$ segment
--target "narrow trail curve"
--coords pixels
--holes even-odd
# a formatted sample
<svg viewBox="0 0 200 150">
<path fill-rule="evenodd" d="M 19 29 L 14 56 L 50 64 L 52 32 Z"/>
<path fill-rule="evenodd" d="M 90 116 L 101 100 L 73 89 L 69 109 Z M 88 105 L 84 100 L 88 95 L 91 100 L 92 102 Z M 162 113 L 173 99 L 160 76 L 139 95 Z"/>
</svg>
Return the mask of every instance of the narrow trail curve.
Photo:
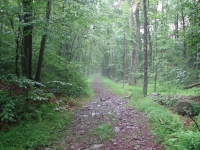
<svg viewBox="0 0 200 150">
<path fill-rule="evenodd" d="M 146 116 L 142 113 L 134 109 L 129 109 L 126 107 L 127 101 L 112 93 L 107 89 L 103 86 L 103 83 L 100 78 L 95 78 L 92 87 L 95 93 L 92 101 L 86 104 L 75 112 L 75 117 L 73 121 L 73 125 L 72 134 L 66 138 L 66 146 L 65 150 L 82 150 L 91 148 L 95 144 L 103 144 L 103 148 L 102 146 L 101 149 L 108 150 L 161 150 L 161 148 L 152 141 L 155 141 L 155 136 L 151 135 L 148 130 L 148 124 Z M 97 136 L 94 133 L 92 129 L 100 124 L 106 124 L 111 124 L 116 133 L 116 134 L 111 140 L 101 143 Z"/>
</svg>

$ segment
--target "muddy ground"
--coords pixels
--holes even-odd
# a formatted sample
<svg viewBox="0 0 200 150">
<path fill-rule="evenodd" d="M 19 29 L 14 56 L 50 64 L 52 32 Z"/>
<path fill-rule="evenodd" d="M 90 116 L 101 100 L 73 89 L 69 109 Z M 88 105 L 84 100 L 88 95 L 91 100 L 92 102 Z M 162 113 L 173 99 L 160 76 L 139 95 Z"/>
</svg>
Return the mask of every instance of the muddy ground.
<svg viewBox="0 0 200 150">
<path fill-rule="evenodd" d="M 160 150 L 162 149 L 159 145 L 155 143 L 156 137 L 150 133 L 149 129 L 150 125 L 147 120 L 146 116 L 142 113 L 133 108 L 127 108 L 127 101 L 119 96 L 112 93 L 107 89 L 103 85 L 103 81 L 99 78 L 95 78 L 92 87 L 95 94 L 92 101 L 87 103 L 79 109 L 75 111 L 75 118 L 73 119 L 72 132 L 67 136 L 65 140 L 65 144 L 63 145 L 63 149 L 68 150 L 75 150 L 94 149 L 99 150 L 97 149 L 106 150 Z M 111 126 L 113 131 L 112 137 L 108 140 L 101 140 L 97 134 L 95 134 L 94 129 L 95 128 L 105 124 Z"/>
</svg>

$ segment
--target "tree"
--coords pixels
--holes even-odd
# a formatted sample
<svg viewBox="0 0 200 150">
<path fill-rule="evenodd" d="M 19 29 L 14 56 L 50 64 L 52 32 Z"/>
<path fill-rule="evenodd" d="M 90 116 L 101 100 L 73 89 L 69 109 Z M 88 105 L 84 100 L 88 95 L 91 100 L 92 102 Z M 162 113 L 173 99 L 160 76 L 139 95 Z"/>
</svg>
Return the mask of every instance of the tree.
<svg viewBox="0 0 200 150">
<path fill-rule="evenodd" d="M 28 79 L 32 79 L 32 36 L 33 26 L 32 22 L 33 18 L 32 13 L 32 0 L 22 0 L 24 15 L 24 21 L 25 25 L 23 29 L 23 50 L 22 54 L 23 60 L 22 58 L 23 75 L 25 75 Z"/>
<path fill-rule="evenodd" d="M 144 33 L 143 37 L 144 43 L 144 75 L 143 90 L 143 95 L 147 95 L 148 78 L 148 73 L 147 75 L 148 71 L 148 69 L 147 65 L 148 67 L 147 60 L 147 22 L 148 22 L 146 5 L 146 0 L 143 0 L 143 5 L 144 21 Z"/>
<path fill-rule="evenodd" d="M 138 44 L 134 42 L 134 25 L 133 10 L 133 0 L 129 1 L 129 26 L 130 30 L 131 42 L 130 40 L 132 50 L 131 55 L 131 62 L 130 75 L 130 79 L 129 84 L 132 85 L 136 83 L 135 72 L 136 74 L 136 65 L 137 53 L 135 47 L 135 43 L 136 45 Z"/>
<path fill-rule="evenodd" d="M 127 39 L 126 32 L 126 28 L 124 31 L 124 41 L 123 45 L 124 43 L 124 48 L 123 61 L 123 86 L 124 88 L 124 84 L 126 77 L 126 73 L 127 75 L 126 71 L 127 67 L 126 68 L 127 64 L 127 41 L 126 37 Z"/>
<path fill-rule="evenodd" d="M 40 81 L 41 71 L 42 66 L 43 58 L 45 47 L 46 40 L 47 36 L 47 27 L 45 27 L 44 32 L 44 36 L 43 34 L 41 43 L 40 47 L 40 50 L 38 62 L 37 68 L 36 72 L 35 81 L 39 81 L 38 82 Z M 51 9 L 51 5 L 52 1 L 50 0 L 48 0 L 47 3 L 46 18 L 47 24 L 49 21 Z"/>
</svg>

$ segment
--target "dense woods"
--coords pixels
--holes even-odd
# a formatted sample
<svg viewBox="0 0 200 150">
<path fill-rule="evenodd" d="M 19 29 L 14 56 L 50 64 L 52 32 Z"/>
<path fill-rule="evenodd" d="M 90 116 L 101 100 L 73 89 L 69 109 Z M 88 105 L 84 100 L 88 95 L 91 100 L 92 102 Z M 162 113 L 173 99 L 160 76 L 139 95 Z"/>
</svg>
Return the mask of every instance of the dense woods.
<svg viewBox="0 0 200 150">
<path fill-rule="evenodd" d="M 127 1 L 87 1 L 83 2 L 75 1 L 45 1 L 19 0 L 15 2 L 11 1 L 1 1 L 1 30 L 0 34 L 1 38 L 0 42 L 1 66 L 1 82 L 7 85 L 3 95 L 7 92 L 11 95 L 13 86 L 21 87 L 20 91 L 26 95 L 26 99 L 30 99 L 28 92 L 43 89 L 57 93 L 64 92 L 68 95 L 78 96 L 82 94 L 86 85 L 83 75 L 88 75 L 92 73 L 99 73 L 117 81 L 127 82 L 131 85 L 138 83 L 143 83 L 144 95 L 147 95 L 147 88 L 148 82 L 154 84 L 154 90 L 156 92 L 157 82 L 166 86 L 185 86 L 199 81 L 199 25 L 200 20 L 198 1 L 135 1 L 131 0 Z M 39 94 L 35 94 L 32 99 L 38 98 Z M 41 99 L 45 99 L 44 95 L 40 95 Z M 8 102 L 2 102 L 2 106 Z M 3 116 L 7 113 L 1 115 Z"/>
<path fill-rule="evenodd" d="M 168 86 L 175 86 L 188 85 L 198 81 L 199 71 L 198 53 L 199 49 L 199 38 L 198 34 L 199 30 L 199 8 L 198 1 L 175 1 L 149 1 L 145 2 L 137 1 L 115 1 L 114 6 L 110 11 L 116 15 L 115 24 L 114 23 L 109 31 L 113 31 L 113 36 L 109 41 L 110 48 L 105 53 L 103 58 L 102 73 L 107 76 L 119 80 L 124 79 L 132 85 L 139 82 L 146 84 L 148 75 L 149 83 L 155 84 L 154 89 L 156 92 L 157 82 L 162 83 Z M 110 5 L 114 3 L 111 1 Z M 147 16 L 146 14 L 145 8 L 147 11 Z M 146 94 L 145 90 L 143 94 Z"/>
<path fill-rule="evenodd" d="M 46 101 L 54 95 L 59 94 L 66 94 L 67 96 L 80 97 L 86 93 L 87 84 L 84 75 L 87 72 L 86 61 L 89 56 L 89 50 L 85 49 L 90 47 L 87 38 L 87 34 L 90 29 L 91 18 L 83 13 L 92 14 L 92 7 L 95 6 L 93 2 L 88 8 L 85 3 L 71 1 L 67 2 L 63 1 L 41 1 L 23 0 L 21 1 L 1 1 L 1 6 L 0 10 L 1 16 L 0 46 L 1 64 L 0 68 L 1 70 L 0 76 L 1 86 L 1 102 L 0 111 L 1 121 L 15 121 L 20 119 L 22 114 L 28 109 L 33 106 L 33 103 L 38 103 Z"/>
<path fill-rule="evenodd" d="M 57 97 L 64 96 L 70 98 L 79 98 L 87 95 L 88 84 L 86 78 L 93 74 L 100 74 L 109 78 L 119 83 L 128 84 L 132 86 L 139 85 L 143 85 L 143 95 L 148 95 L 148 85 L 152 84 L 156 93 L 159 84 L 167 88 L 174 87 L 182 89 L 187 89 L 199 85 L 200 71 L 200 0 L 96 0 L 14 0 L 4 0 L 0 2 L 0 117 L 1 121 L 0 126 L 14 122 L 19 122 L 23 120 L 27 120 L 34 117 L 33 113 L 38 114 L 37 110 L 43 104 L 48 103 Z"/>
</svg>

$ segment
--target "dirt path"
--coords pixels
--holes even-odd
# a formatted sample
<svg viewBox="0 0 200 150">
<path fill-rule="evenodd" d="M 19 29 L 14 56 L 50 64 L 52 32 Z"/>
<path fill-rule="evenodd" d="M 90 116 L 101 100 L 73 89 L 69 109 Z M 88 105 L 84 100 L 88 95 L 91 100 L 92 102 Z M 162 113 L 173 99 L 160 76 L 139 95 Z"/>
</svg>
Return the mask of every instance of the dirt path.
<svg viewBox="0 0 200 150">
<path fill-rule="evenodd" d="M 72 132 L 73 134 L 67 137 L 66 146 L 65 150 L 77 150 L 90 149 L 94 146 L 93 150 L 138 150 L 162 150 L 156 144 L 151 141 L 155 141 L 155 136 L 151 135 L 148 130 L 148 125 L 147 120 L 144 114 L 133 109 L 128 109 L 126 106 L 127 102 L 125 100 L 114 94 L 113 94 L 103 87 L 102 82 L 99 78 L 95 78 L 93 85 L 93 89 L 95 93 L 92 102 L 85 104 L 83 107 L 76 111 L 74 120 L 73 121 L 73 127 Z M 111 139 L 102 142 L 94 132 L 94 128 L 96 128 L 104 124 L 111 125 L 113 130 L 115 134 Z"/>
</svg>

